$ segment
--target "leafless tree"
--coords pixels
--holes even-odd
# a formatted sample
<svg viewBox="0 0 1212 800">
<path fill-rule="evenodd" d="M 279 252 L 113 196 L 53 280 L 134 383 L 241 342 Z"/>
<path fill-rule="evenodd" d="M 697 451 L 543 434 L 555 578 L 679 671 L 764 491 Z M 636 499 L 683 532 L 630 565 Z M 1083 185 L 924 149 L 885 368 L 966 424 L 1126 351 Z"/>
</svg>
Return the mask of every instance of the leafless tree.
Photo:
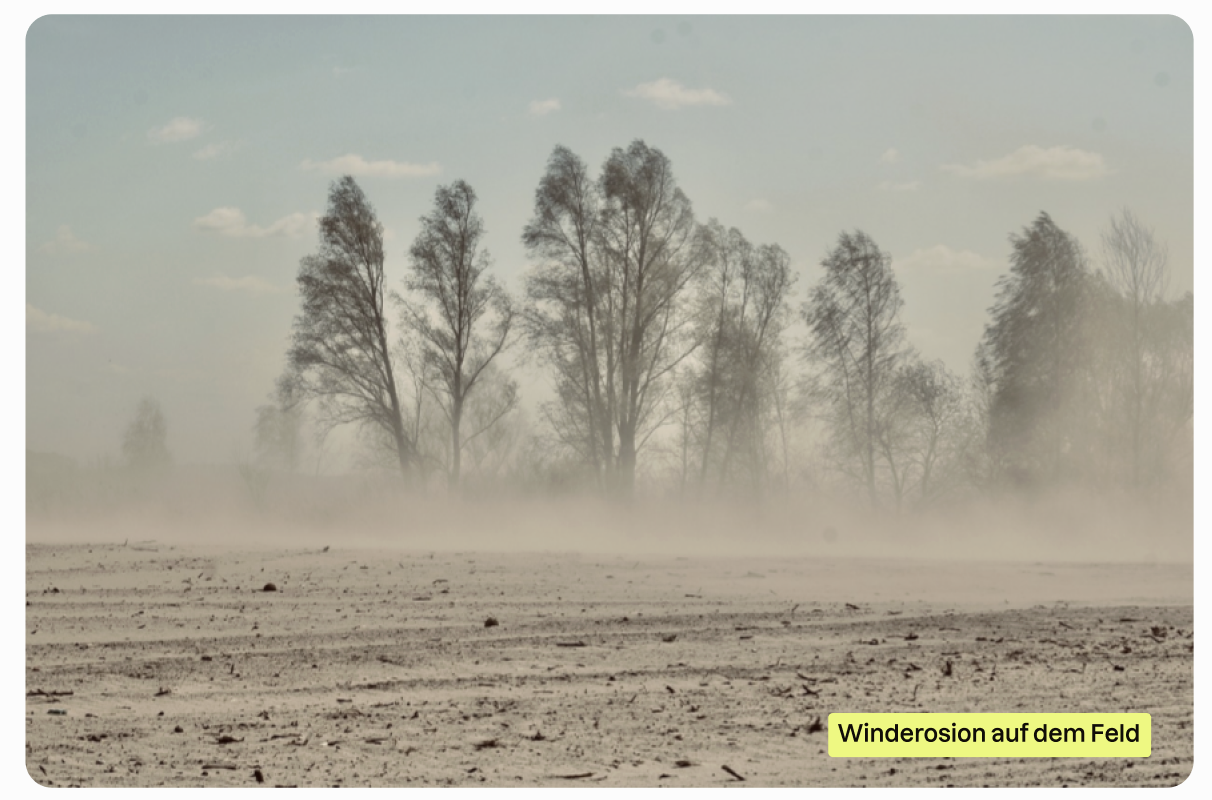
<svg viewBox="0 0 1212 800">
<path fill-rule="evenodd" d="M 421 349 L 423 374 L 449 422 L 451 442 L 449 485 L 456 490 L 460 483 L 462 451 L 465 443 L 462 430 L 465 407 L 483 372 L 509 346 L 514 314 L 510 298 L 491 275 L 485 274 L 490 262 L 488 252 L 482 248 L 483 221 L 475 210 L 476 194 L 468 184 L 460 180 L 437 189 L 433 213 L 421 219 L 421 229 L 410 250 L 411 272 L 406 284 L 415 300 L 402 299 L 404 324 L 417 335 Z M 516 386 L 510 396 L 516 396 Z"/>
<path fill-rule="evenodd" d="M 556 374 L 557 399 L 544 405 L 543 414 L 558 439 L 589 465 L 602 492 L 609 491 L 615 466 L 614 424 L 617 359 L 610 334 L 609 303 L 610 289 L 601 253 L 601 187 L 590 178 L 584 162 L 567 148 L 557 145 L 548 161 L 547 169 L 535 193 L 534 216 L 524 229 L 522 240 L 529 254 L 540 261 L 527 277 L 526 289 L 528 298 L 525 314 L 528 338 Z"/>
<path fill-rule="evenodd" d="M 128 466 L 137 472 L 149 473 L 161 470 L 170 465 L 172 460 L 167 445 L 167 422 L 158 400 L 150 396 L 145 396 L 139 403 L 132 419 L 124 430 L 122 442 L 123 455 Z"/>
<path fill-rule="evenodd" d="M 254 428 L 254 451 L 257 461 L 262 466 L 273 467 L 292 473 L 297 471 L 302 461 L 305 439 L 303 434 L 304 408 L 296 376 L 287 371 L 275 382 L 275 389 L 269 396 L 269 402 L 257 407 Z"/>
<path fill-rule="evenodd" d="M 613 149 L 597 182 L 591 180 L 583 162 L 564 146 L 555 148 L 536 192 L 534 216 L 522 234 L 529 254 L 540 262 L 527 278 L 527 328 L 532 341 L 556 373 L 558 400 L 544 409 L 548 420 L 561 440 L 591 464 L 604 491 L 626 499 L 633 494 L 637 453 L 665 419 L 663 405 L 672 372 L 695 346 L 686 331 L 685 290 L 705 258 L 690 202 L 677 186 L 667 157 L 638 139 L 625 150 Z"/>
<path fill-rule="evenodd" d="M 1125 355 L 1128 361 L 1128 380 L 1125 387 L 1127 398 L 1127 424 L 1130 441 L 1130 472 L 1132 486 L 1141 484 L 1142 456 L 1148 424 L 1147 416 L 1150 396 L 1157 384 L 1150 381 L 1149 364 L 1150 323 L 1154 306 L 1163 301 L 1168 283 L 1167 261 L 1168 255 L 1166 246 L 1155 239 L 1152 230 L 1127 209 L 1123 209 L 1102 234 L 1102 260 L 1106 278 L 1127 304 L 1127 313 L 1122 315 L 1126 341 Z"/>
<path fill-rule="evenodd" d="M 319 220 L 320 244 L 318 251 L 302 260 L 297 280 L 302 300 L 302 312 L 296 317 L 289 361 L 303 397 L 318 399 L 322 416 L 319 422 L 327 429 L 347 422 L 376 429 L 378 438 L 394 450 L 394 460 L 406 477 L 414 463 L 415 445 L 404 424 L 388 337 L 388 323 L 384 310 L 383 229 L 365 195 L 351 176 L 345 176 L 330 187 L 327 214 Z"/>
<path fill-rule="evenodd" d="M 814 394 L 825 406 L 833 440 L 845 466 L 856 460 L 853 474 L 865 487 L 871 506 L 879 506 L 879 452 L 881 432 L 894 422 L 896 394 L 895 387 L 898 371 L 909 355 L 899 314 L 902 302 L 889 255 L 879 250 L 875 242 L 862 231 L 842 232 L 836 246 L 821 263 L 826 273 L 812 291 L 802 313 L 811 333 L 806 354 L 815 371 L 812 384 Z"/>
<path fill-rule="evenodd" d="M 880 442 L 890 469 L 893 473 L 897 505 L 911 493 L 919 504 L 929 503 L 964 483 L 971 452 L 983 431 L 977 424 L 972 399 L 966 392 L 962 381 L 947 369 L 941 361 L 927 362 L 913 358 L 900 368 L 894 386 L 896 414 L 881 431 Z"/>
<path fill-rule="evenodd" d="M 694 369 L 703 424 L 698 480 L 701 489 L 707 480 L 709 467 L 714 464 L 718 483 L 732 481 L 737 460 L 744 460 L 754 489 L 758 489 L 768 471 L 765 435 L 773 405 L 778 362 L 782 357 L 781 337 L 787 315 L 786 298 L 794 282 L 788 255 L 776 245 L 753 246 L 736 228 L 727 230 L 713 219 L 706 227 L 705 235 L 712 257 L 704 272 L 696 321 L 699 343 L 699 365 Z"/>
<path fill-rule="evenodd" d="M 464 432 L 463 445 L 470 470 L 482 486 L 501 479 L 506 471 L 512 467 L 528 431 L 524 417 L 519 411 L 517 385 L 504 370 L 493 363 L 482 373 L 477 390 L 469 398 L 464 411 Z"/>
</svg>

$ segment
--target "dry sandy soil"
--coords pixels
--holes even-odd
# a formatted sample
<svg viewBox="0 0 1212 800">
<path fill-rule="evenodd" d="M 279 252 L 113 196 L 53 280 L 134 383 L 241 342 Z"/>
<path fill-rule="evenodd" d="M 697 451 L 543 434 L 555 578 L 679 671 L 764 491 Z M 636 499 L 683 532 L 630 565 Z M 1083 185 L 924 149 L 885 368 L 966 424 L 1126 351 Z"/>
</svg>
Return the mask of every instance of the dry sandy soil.
<svg viewBox="0 0 1212 800">
<path fill-rule="evenodd" d="M 720 559 L 306 549 L 240 552 L 147 543 L 27 546 L 26 764 L 36 782 L 58 786 L 343 786 L 461 785 L 894 786 L 1176 785 L 1188 777 L 1193 761 L 1193 574 L 1190 566 L 1004 564 L 812 559 Z M 830 759 L 822 726 L 831 711 L 1147 712 L 1153 715 L 1153 751 L 1148 759 Z"/>
</svg>

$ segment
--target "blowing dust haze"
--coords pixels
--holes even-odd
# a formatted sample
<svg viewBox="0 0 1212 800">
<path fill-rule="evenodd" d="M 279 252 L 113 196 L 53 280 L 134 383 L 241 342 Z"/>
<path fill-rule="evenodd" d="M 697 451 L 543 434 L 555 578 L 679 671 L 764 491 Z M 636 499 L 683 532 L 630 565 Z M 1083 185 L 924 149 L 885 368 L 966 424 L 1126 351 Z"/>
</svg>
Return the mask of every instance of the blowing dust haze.
<svg viewBox="0 0 1212 800">
<path fill-rule="evenodd" d="M 26 770 L 41 785 L 127 786 L 678 785 L 1177 785 L 1191 770 L 1194 497 L 1193 38 L 1179 17 L 43 17 L 26 36 Z M 925 770 L 922 759 L 829 758 L 829 712 L 1150 712 L 1153 751 L 1146 759 L 957 760 L 946 776 Z"/>
</svg>

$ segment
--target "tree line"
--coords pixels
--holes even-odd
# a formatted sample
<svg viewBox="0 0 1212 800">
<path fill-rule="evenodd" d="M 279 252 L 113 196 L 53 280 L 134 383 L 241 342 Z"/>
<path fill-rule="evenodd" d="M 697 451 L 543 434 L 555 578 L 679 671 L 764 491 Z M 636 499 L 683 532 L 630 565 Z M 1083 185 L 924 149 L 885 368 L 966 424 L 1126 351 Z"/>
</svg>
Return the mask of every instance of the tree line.
<svg viewBox="0 0 1212 800">
<path fill-rule="evenodd" d="M 569 148 L 556 146 L 541 174 L 521 240 L 530 263 L 520 298 L 511 296 L 494 277 L 474 190 L 461 180 L 439 188 L 408 252 L 408 271 L 393 287 L 386 278 L 383 228 L 363 190 L 349 175 L 331 184 L 316 251 L 301 261 L 297 278 L 301 303 L 282 374 L 268 403 L 257 410 L 256 443 L 263 463 L 299 468 L 305 407 L 321 434 L 343 424 L 357 428 L 369 463 L 389 469 L 417 488 L 438 479 L 457 492 L 468 472 L 502 479 L 578 482 L 608 497 L 626 500 L 636 493 L 637 476 L 662 472 L 682 495 L 788 492 L 805 485 L 851 491 L 875 508 L 925 505 L 965 492 L 1067 485 L 1147 491 L 1190 476 L 1193 405 L 1193 298 L 1167 296 L 1167 248 L 1127 209 L 1110 220 L 1095 259 L 1044 212 L 1010 238 L 1011 256 L 968 375 L 957 375 L 939 361 L 925 361 L 908 340 L 901 318 L 902 300 L 891 258 L 865 231 L 842 231 L 822 262 L 823 273 L 797 311 L 792 305 L 796 279 L 788 253 L 775 243 L 759 244 L 714 219 L 699 222 L 664 153 L 639 141 L 612 151 L 596 174 Z M 500 358 L 509 351 L 538 365 L 553 381 L 554 394 L 532 430 L 519 415 L 519 390 Z M 808 333 L 803 342 L 788 334 L 797 312 Z"/>
</svg>

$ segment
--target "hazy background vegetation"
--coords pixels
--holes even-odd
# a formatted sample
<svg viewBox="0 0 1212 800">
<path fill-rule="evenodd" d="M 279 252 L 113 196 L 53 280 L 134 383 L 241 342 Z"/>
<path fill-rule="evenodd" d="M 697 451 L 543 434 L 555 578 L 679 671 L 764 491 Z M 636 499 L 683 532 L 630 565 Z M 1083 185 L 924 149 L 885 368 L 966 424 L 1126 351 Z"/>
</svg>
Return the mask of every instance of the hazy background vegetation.
<svg viewBox="0 0 1212 800">
<path fill-rule="evenodd" d="M 1047 135 L 1068 78 L 1011 93 L 1042 141 L 935 170 L 952 182 L 999 188 L 1016 200 L 962 215 L 965 196 L 940 199 L 920 190 L 930 179 L 872 181 L 862 172 L 799 163 L 802 147 L 748 147 L 743 137 L 723 151 L 731 164 L 717 172 L 694 138 L 725 135 L 707 118 L 683 128 L 653 121 L 637 114 L 585 115 L 557 130 L 522 132 L 502 125 L 499 144 L 508 177 L 480 164 L 495 147 L 490 124 L 438 164 L 369 161 L 353 153 L 324 163 L 308 160 L 306 193 L 291 189 L 291 207 L 320 207 L 264 226 L 249 223 L 239 207 L 219 207 L 194 219 L 194 232 L 259 245 L 253 261 L 294 275 L 290 287 L 260 277 L 219 272 L 191 285 L 292 304 L 272 336 L 225 333 L 226 317 L 197 303 L 175 325 L 159 318 L 175 299 L 153 278 L 131 280 L 113 266 L 114 287 L 156 303 L 157 323 L 137 334 L 142 316 L 104 324 L 144 338 L 140 348 L 183 344 L 173 370 L 116 364 L 117 337 L 93 354 L 122 389 L 122 422 L 101 433 L 86 396 L 99 384 L 80 369 L 67 395 L 68 340 L 96 343 L 106 290 L 66 298 L 71 318 L 44 307 L 64 285 L 51 259 L 103 259 L 105 247 L 135 235 L 116 231 L 103 247 L 62 226 L 28 260 L 26 508 L 30 535 L 223 541 L 364 542 L 408 547 L 564 548 L 957 557 L 1190 559 L 1194 502 L 1194 302 L 1186 179 L 1153 186 L 1173 170 L 1149 159 L 1163 134 L 1124 129 L 1114 169 L 1092 145 Z M 670 23 L 643 36 L 645 70 L 685 70 L 695 85 L 624 71 L 612 96 L 648 108 L 655 121 L 688 114 L 811 114 L 809 100 L 706 88 L 717 53 L 763 47 L 726 37 L 719 19 Z M 150 21 L 51 20 L 30 35 L 31 127 L 49 126 L 57 115 L 42 105 L 63 92 L 45 57 L 76 35 L 89 46 L 116 42 Z M 224 338 L 227 362 L 204 358 L 217 388 L 225 365 L 249 374 L 249 348 L 264 398 L 237 415 L 189 374 L 208 337 Z M 1074 27 L 1074 63 L 1123 39 L 1125 54 L 1177 33 L 1151 18 Z M 30 226 L 57 213 L 55 146 L 32 144 Z M 205 134 L 209 122 L 177 116 L 140 140 L 156 152 Z M 758 175 L 802 176 L 775 201 L 736 189 L 739 163 Z M 1187 90 L 1184 71 L 1150 73 L 1149 98 L 1119 98 L 1115 114 L 1129 116 L 1177 81 Z M 925 241 L 969 241 L 976 227 L 1001 231 L 997 258 Z M 857 21 L 796 19 L 804 31 L 837 30 L 818 44 L 833 49 L 856 33 Z M 344 113 L 348 131 L 307 141 L 356 140 L 377 124 L 355 102 Z M 879 95 L 893 79 L 839 65 L 835 77 Z M 893 116 L 877 139 L 889 143 L 912 138 L 914 111 Z M 311 23 L 280 21 L 288 50 L 325 33 Z M 556 98 L 530 101 L 526 117 L 533 123 L 572 112 Z M 346 104 L 380 78 L 337 70 Z M 193 154 L 196 162 L 236 160 L 241 146 L 217 141 Z M 198 459 L 177 446 L 185 432 L 228 458 Z M 83 457 L 71 440 L 87 415 L 90 439 L 110 446 Z M 904 215 L 935 214 L 916 240 L 888 198 L 905 204 Z M 890 168 L 904 161 L 901 147 L 876 147 L 863 158 Z M 500 24 L 521 42 L 561 21 Z M 903 23 L 942 39 L 961 19 Z M 770 72 L 797 92 L 816 85 L 793 68 Z M 299 238 L 310 248 L 299 258 L 265 243 Z M 963 102 L 933 109 L 939 121 L 961 123 Z M 626 39 L 620 19 L 594 33 L 603 42 Z M 452 36 L 452 22 L 393 20 Z M 338 50 L 367 32 L 335 26 Z M 148 93 L 118 114 L 143 115 Z M 276 120 L 308 115 L 287 101 Z M 238 172 L 226 172 L 228 192 L 248 183 Z M 872 23 L 875 38 L 893 31 L 890 19 Z M 971 21 L 973 37 L 992 36 L 985 22 Z M 421 209 L 403 228 L 397 208 Z M 1120 84 L 1089 76 L 1090 85 L 1108 91 Z M 839 126 L 867 138 L 870 123 Z"/>
<path fill-rule="evenodd" d="M 252 450 L 225 468 L 174 468 L 168 419 L 156 398 L 143 397 L 121 435 L 121 458 L 82 465 L 62 456 L 27 454 L 27 510 L 31 515 L 94 520 L 154 510 L 167 526 L 227 516 L 252 524 L 393 535 L 396 544 L 465 542 L 483 547 L 770 547 L 840 553 L 954 553 L 960 538 L 969 554 L 1082 553 L 1102 560 L 1126 545 L 1138 557 L 1184 557 L 1193 499 L 1193 296 L 1169 297 L 1167 249 L 1128 209 L 1109 220 L 1095 257 L 1044 213 L 1010 236 L 1012 254 L 968 375 L 920 358 L 900 323 L 901 297 L 891 259 L 866 232 L 843 232 L 821 263 L 825 271 L 794 309 L 789 256 L 776 244 L 755 245 L 718 222 L 698 223 L 664 153 L 638 140 L 613 152 L 596 179 L 575 153 L 557 146 L 535 193 L 535 214 L 522 236 L 536 263 L 516 300 L 491 276 L 473 189 L 462 181 L 439 189 L 410 251 L 410 269 L 399 290 L 388 288 L 381 225 L 367 196 L 350 175 L 332 184 L 315 254 L 301 260 L 298 277 L 301 306 L 282 373 L 254 417 Z M 495 359 L 514 346 L 528 348 L 524 364 L 549 372 L 557 391 L 533 419 L 518 407 L 518 383 Z M 346 432 L 347 471 L 335 474 L 321 467 L 334 431 Z M 786 335 L 797 313 L 807 334 Z"/>
</svg>

